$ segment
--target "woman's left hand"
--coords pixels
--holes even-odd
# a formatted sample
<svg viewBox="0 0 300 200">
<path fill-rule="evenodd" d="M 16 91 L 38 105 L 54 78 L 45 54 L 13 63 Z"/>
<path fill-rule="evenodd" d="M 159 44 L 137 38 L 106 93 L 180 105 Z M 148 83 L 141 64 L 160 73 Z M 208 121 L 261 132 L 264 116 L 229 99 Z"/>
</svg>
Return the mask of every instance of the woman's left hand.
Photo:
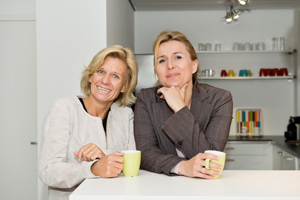
<svg viewBox="0 0 300 200">
<path fill-rule="evenodd" d="M 185 84 L 182 88 L 174 86 L 169 87 L 163 87 L 157 90 L 157 93 L 162 94 L 161 97 L 161 98 L 165 99 L 170 108 L 175 112 L 175 113 L 181 109 L 185 106 L 186 106 L 185 101 L 185 90 L 188 84 Z"/>
<path fill-rule="evenodd" d="M 105 156 L 105 155 L 101 149 L 96 145 L 92 143 L 90 143 L 86 145 L 82 147 L 81 147 L 79 151 L 75 151 L 74 154 L 77 158 L 77 161 L 80 162 L 82 161 L 80 160 L 87 161 L 92 161 L 96 159 L 101 159 L 101 157 Z"/>
</svg>

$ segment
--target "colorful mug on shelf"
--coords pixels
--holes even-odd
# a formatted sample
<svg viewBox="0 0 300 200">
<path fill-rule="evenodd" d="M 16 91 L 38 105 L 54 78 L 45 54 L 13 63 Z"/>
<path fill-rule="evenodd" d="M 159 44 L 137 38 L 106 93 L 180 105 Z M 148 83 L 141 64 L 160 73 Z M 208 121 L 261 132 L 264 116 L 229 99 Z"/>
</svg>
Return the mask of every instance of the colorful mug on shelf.
<svg viewBox="0 0 300 200">
<path fill-rule="evenodd" d="M 236 75 L 233 70 L 229 70 L 228 73 L 229 78 L 230 77 L 234 77 Z"/>
<path fill-rule="evenodd" d="M 248 76 L 248 74 L 247 70 L 240 70 L 239 75 L 240 77 L 244 77 Z"/>
<path fill-rule="evenodd" d="M 221 73 L 221 77 L 226 77 L 227 75 L 227 74 L 226 70 L 222 70 Z"/>
<path fill-rule="evenodd" d="M 287 68 L 282 68 L 279 70 L 279 74 L 282 76 L 288 76 L 288 72 Z"/>
</svg>

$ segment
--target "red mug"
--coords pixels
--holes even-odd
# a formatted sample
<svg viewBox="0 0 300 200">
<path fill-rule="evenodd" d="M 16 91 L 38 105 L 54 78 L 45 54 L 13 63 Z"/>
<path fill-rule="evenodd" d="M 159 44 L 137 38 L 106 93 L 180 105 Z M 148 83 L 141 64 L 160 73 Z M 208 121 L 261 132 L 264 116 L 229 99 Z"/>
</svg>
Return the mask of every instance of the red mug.
<svg viewBox="0 0 300 200">
<path fill-rule="evenodd" d="M 288 76 L 288 72 L 287 68 L 281 68 L 279 71 L 282 77 L 283 76 Z"/>
<path fill-rule="evenodd" d="M 259 76 L 266 76 L 265 73 L 266 75 L 266 70 L 263 68 L 261 68 L 259 72 Z"/>
<path fill-rule="evenodd" d="M 227 75 L 227 74 L 226 70 L 222 70 L 221 73 L 221 77 L 226 77 Z"/>
<path fill-rule="evenodd" d="M 271 69 L 268 68 L 264 70 L 266 71 L 265 76 L 270 76 L 271 74 Z"/>
<path fill-rule="evenodd" d="M 273 71 L 273 75 L 275 76 L 279 76 L 279 69 L 278 68 L 274 68 Z"/>
</svg>

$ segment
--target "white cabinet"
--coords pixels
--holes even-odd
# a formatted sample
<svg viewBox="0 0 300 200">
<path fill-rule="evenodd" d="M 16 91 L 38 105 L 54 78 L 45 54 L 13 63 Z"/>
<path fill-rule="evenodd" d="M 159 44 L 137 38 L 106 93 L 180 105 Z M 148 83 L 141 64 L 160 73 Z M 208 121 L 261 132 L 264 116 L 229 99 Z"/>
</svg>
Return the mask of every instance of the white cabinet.
<svg viewBox="0 0 300 200">
<path fill-rule="evenodd" d="M 224 151 L 226 154 L 225 170 L 271 170 L 272 168 L 272 146 L 271 142 L 256 142 L 258 143 L 250 142 L 234 142 L 228 141 Z"/>
<path fill-rule="evenodd" d="M 299 159 L 296 157 L 290 154 L 278 147 L 279 146 L 274 145 L 273 148 L 273 169 L 276 170 L 299 170 Z"/>
</svg>

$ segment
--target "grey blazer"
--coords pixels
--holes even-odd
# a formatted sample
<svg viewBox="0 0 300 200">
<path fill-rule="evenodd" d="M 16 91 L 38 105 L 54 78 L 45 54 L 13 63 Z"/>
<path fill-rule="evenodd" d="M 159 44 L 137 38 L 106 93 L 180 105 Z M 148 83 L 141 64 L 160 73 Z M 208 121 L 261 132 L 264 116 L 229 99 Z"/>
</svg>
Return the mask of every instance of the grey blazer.
<svg viewBox="0 0 300 200">
<path fill-rule="evenodd" d="M 134 131 L 137 150 L 141 150 L 142 154 L 141 168 L 150 171 L 158 173 L 164 173 L 171 176 L 170 170 L 177 164 L 183 160 L 188 160 L 199 153 L 203 153 L 206 150 L 216 150 L 223 151 L 227 141 L 230 129 L 232 119 L 233 105 L 231 92 L 205 84 L 200 84 L 196 82 L 193 88 L 192 100 L 190 111 L 186 106 L 174 114 L 172 110 L 167 104 L 165 100 L 160 99 L 157 93 L 158 87 L 155 87 L 141 90 L 136 101 L 134 115 Z M 175 147 L 184 154 L 185 158 L 178 158 Z"/>
</svg>

